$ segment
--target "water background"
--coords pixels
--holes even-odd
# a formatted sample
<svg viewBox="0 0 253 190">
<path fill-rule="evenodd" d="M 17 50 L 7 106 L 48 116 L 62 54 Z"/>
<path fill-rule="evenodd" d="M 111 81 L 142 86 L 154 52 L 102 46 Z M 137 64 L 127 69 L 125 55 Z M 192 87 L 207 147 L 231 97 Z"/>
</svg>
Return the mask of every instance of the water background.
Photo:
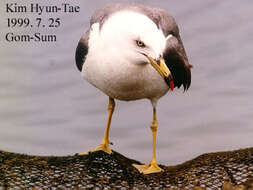
<svg viewBox="0 0 253 190">
<path fill-rule="evenodd" d="M 253 84 L 253 1 L 249 0 L 238 1 L 234 0 L 197 0 L 193 1 L 151 0 L 133 1 L 151 6 L 164 8 L 175 17 L 180 29 L 184 45 L 190 62 L 194 67 L 192 71 L 192 87 L 185 93 L 180 89 L 166 95 L 158 103 L 158 118 L 159 124 L 157 150 L 159 163 L 166 164 L 177 164 L 207 152 L 223 151 L 249 147 L 253 147 Z M 81 36 L 89 26 L 90 15 L 97 9 L 110 2 L 128 2 L 126 1 L 102 1 L 98 0 L 88 1 L 63 1 L 81 7 L 80 13 L 74 14 L 43 14 L 41 18 L 56 17 L 61 18 L 62 23 L 61 27 L 54 29 L 43 28 L 38 32 L 57 34 L 57 43 L 10 43 L 5 41 L 5 34 L 10 31 L 17 33 L 32 33 L 37 32 L 35 28 L 19 30 L 6 28 L 6 19 L 11 16 L 4 11 L 7 0 L 1 0 L 0 5 L 0 101 L 0 149 L 8 151 L 38 155 L 69 155 L 94 148 L 101 142 L 104 131 L 107 115 L 106 109 L 108 98 L 101 92 L 82 79 L 75 65 L 74 55 L 77 44 Z M 148 99 L 130 102 L 117 101 L 111 128 L 111 140 L 114 144 L 111 148 L 129 157 L 145 162 L 150 161 L 152 153 L 152 138 L 149 126 L 152 119 L 152 108 Z M 45 2 L 33 0 L 24 0 L 21 4 L 38 3 L 45 5 L 60 5 L 60 1 Z M 22 15 L 33 18 L 39 15 L 25 13 Z M 20 13 L 12 13 L 11 17 L 20 16 Z"/>
</svg>

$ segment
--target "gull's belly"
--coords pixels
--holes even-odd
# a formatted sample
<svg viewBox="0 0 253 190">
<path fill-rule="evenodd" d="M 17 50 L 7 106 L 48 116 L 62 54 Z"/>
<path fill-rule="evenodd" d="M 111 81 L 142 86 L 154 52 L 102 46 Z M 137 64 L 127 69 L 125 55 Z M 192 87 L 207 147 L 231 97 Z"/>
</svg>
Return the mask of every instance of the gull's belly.
<svg viewBox="0 0 253 190">
<path fill-rule="evenodd" d="M 95 64 L 89 64 L 89 62 L 85 62 L 82 72 L 85 79 L 93 85 L 102 91 L 109 96 L 116 99 L 123 100 L 133 100 L 145 98 L 151 99 L 155 98 L 159 98 L 164 95 L 169 89 L 166 83 L 155 69 L 149 64 L 136 65 L 132 64 L 122 64 L 118 63 L 118 65 L 112 64 L 100 64 L 99 66 Z"/>
</svg>

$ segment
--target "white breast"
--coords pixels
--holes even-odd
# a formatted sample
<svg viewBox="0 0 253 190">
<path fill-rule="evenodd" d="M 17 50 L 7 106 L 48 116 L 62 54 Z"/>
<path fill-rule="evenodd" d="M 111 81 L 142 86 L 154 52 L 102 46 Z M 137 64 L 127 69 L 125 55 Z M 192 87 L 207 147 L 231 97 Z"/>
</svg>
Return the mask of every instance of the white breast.
<svg viewBox="0 0 253 190">
<path fill-rule="evenodd" d="M 155 98 L 159 98 L 165 94 L 169 90 L 167 85 L 158 73 L 150 64 L 140 65 L 136 65 L 129 63 L 112 63 L 105 60 L 97 61 L 99 60 L 92 60 L 92 58 L 87 57 L 87 58 L 82 71 L 83 75 L 86 80 L 109 96 L 121 100 L 133 100 L 145 98 L 149 98 L 150 99 Z"/>
</svg>

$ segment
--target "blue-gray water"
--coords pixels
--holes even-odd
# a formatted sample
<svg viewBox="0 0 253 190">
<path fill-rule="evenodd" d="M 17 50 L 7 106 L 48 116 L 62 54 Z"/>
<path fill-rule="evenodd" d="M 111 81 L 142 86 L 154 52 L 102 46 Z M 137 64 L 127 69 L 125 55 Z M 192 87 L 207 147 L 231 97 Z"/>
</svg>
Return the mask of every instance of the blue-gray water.
<svg viewBox="0 0 253 190">
<path fill-rule="evenodd" d="M 200 0 L 186 2 L 167 0 L 140 0 L 135 2 L 165 9 L 175 17 L 179 25 L 184 44 L 190 63 L 194 65 L 192 72 L 192 87 L 185 93 L 180 89 L 168 94 L 159 101 L 158 108 L 158 118 L 159 122 L 157 151 L 159 163 L 172 164 L 180 163 L 203 153 L 208 152 L 229 150 L 253 146 L 253 105 L 252 101 L 253 93 L 253 2 L 249 0 L 238 1 Z M 42 155 L 67 155 L 85 151 L 96 147 L 101 141 L 103 134 L 107 116 L 106 108 L 108 99 L 104 94 L 83 80 L 75 65 L 74 57 L 76 45 L 83 32 L 88 28 L 90 15 L 97 9 L 110 2 L 120 1 L 64 1 L 81 6 L 81 12 L 77 14 L 62 14 L 42 15 L 43 19 L 50 16 L 61 18 L 62 24 L 58 29 L 40 29 L 40 32 L 57 33 L 57 43 L 9 43 L 5 41 L 5 33 L 9 31 L 19 32 L 21 30 L 6 28 L 6 19 L 10 14 L 5 13 L 5 3 L 10 1 L 2 0 L 0 4 L 1 14 L 0 79 L 0 149 L 15 152 Z M 133 158 L 147 163 L 151 158 L 152 150 L 152 137 L 149 127 L 152 117 L 152 109 L 149 100 L 143 100 L 132 102 L 116 102 L 116 108 L 111 127 L 111 140 L 114 144 L 111 148 Z M 42 2 L 26 0 L 22 3 Z M 38 15 L 22 14 L 32 18 Z M 53 4 L 59 4 L 59 1 L 49 1 Z M 21 15 L 14 13 L 10 16 Z"/>
</svg>

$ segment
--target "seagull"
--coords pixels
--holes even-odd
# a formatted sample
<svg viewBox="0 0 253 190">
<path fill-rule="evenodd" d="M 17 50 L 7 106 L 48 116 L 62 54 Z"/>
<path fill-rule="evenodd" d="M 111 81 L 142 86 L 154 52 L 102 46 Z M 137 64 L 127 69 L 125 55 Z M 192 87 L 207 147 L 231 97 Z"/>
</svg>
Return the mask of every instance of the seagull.
<svg viewBox="0 0 253 190">
<path fill-rule="evenodd" d="M 150 7 L 138 4 L 110 4 L 96 11 L 92 16 L 90 22 L 90 27 L 82 36 L 77 46 L 75 57 L 76 65 L 81 74 L 87 81 L 100 90 L 109 97 L 107 123 L 102 142 L 97 148 L 90 151 L 92 152 L 101 150 L 109 154 L 113 153 L 109 146 L 109 132 L 111 121 L 115 106 L 115 100 L 129 101 L 143 99 L 149 99 L 153 108 L 153 118 L 150 126 L 153 138 L 153 153 L 151 162 L 149 164 L 139 165 L 135 164 L 133 165 L 140 173 L 147 174 L 161 172 L 162 170 L 158 165 L 156 158 L 156 136 L 158 125 L 156 113 L 156 106 L 159 99 L 169 91 L 173 91 L 174 87 L 183 87 L 185 92 L 189 88 L 191 81 L 191 68 L 179 33 L 179 29 L 174 18 L 163 9 Z M 81 155 L 85 153 L 78 153 Z"/>
</svg>

